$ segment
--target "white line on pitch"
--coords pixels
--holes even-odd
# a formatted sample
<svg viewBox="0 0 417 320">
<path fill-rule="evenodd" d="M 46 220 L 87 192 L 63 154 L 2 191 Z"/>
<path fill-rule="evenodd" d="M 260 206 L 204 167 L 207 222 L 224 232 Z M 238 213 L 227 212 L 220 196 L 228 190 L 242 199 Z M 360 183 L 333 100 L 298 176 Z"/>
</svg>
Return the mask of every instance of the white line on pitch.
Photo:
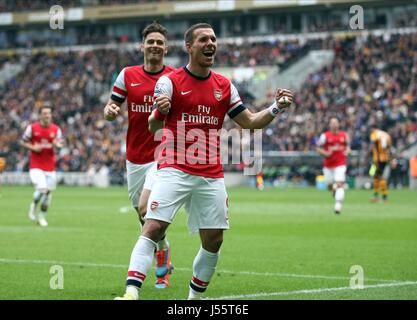
<svg viewBox="0 0 417 320">
<path fill-rule="evenodd" d="M 222 273 L 241 275 L 263 276 L 295 278 L 325 279 L 336 280 L 350 280 L 351 277 L 338 276 L 318 275 L 303 274 L 281 273 L 260 272 L 244 271 L 238 271 L 224 270 L 220 269 L 215 272 Z M 49 260 L 30 260 L 12 259 L 0 258 L 0 262 L 9 263 L 37 264 L 53 264 L 73 266 L 83 267 L 112 268 L 123 268 L 127 269 L 128 265 L 116 264 L 105 264 L 85 262 L 69 262 Z M 399 283 L 405 280 L 393 280 L 383 279 L 365 278 L 366 281 L 380 282 Z M 188 272 L 193 271 L 189 268 L 174 267 L 174 270 L 179 271 Z"/>
<path fill-rule="evenodd" d="M 257 298 L 264 297 L 281 296 L 285 296 L 305 294 L 312 294 L 316 293 L 316 294 L 328 292 L 345 291 L 351 290 L 354 291 L 360 291 L 365 289 L 380 288 L 394 287 L 403 286 L 417 285 L 417 281 L 405 281 L 403 282 L 399 282 L 387 283 L 371 285 L 365 285 L 363 289 L 353 289 L 350 287 L 323 288 L 318 289 L 302 290 L 289 291 L 283 292 L 261 293 L 241 295 L 234 295 L 218 297 L 208 298 L 204 300 L 213 300 L 240 299 Z"/>
</svg>

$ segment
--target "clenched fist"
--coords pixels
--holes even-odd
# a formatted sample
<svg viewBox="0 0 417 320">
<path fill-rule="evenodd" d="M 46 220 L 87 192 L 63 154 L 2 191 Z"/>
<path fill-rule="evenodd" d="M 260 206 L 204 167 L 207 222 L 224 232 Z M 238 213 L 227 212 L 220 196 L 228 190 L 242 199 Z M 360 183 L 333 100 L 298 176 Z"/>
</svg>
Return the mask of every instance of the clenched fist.
<svg viewBox="0 0 417 320">
<path fill-rule="evenodd" d="M 158 109 L 161 114 L 166 115 L 169 113 L 171 106 L 171 102 L 168 96 L 162 95 L 158 97 L 154 100 L 154 102 Z"/>
<path fill-rule="evenodd" d="M 291 104 L 293 100 L 293 93 L 289 90 L 280 88 L 280 89 L 277 90 L 275 97 L 276 102 L 279 109 L 284 109 L 288 108 Z"/>
<path fill-rule="evenodd" d="M 104 109 L 104 118 L 109 121 L 113 121 L 120 113 L 120 107 L 117 105 L 113 103 L 112 104 L 108 104 Z"/>
</svg>

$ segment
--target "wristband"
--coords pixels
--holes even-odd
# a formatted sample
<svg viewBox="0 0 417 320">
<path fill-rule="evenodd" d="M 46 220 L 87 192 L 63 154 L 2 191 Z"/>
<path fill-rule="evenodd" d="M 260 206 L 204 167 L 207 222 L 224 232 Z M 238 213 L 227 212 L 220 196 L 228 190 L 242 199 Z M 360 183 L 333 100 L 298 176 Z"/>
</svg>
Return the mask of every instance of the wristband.
<svg viewBox="0 0 417 320">
<path fill-rule="evenodd" d="M 166 115 L 164 115 L 157 109 L 155 109 L 154 112 L 154 118 L 159 121 L 164 121 L 166 119 Z"/>
<path fill-rule="evenodd" d="M 280 108 L 278 107 L 276 102 L 275 102 L 269 107 L 268 108 L 268 109 L 270 113 L 273 117 L 275 117 L 280 113 L 284 112 L 285 110 L 285 108 Z"/>
</svg>

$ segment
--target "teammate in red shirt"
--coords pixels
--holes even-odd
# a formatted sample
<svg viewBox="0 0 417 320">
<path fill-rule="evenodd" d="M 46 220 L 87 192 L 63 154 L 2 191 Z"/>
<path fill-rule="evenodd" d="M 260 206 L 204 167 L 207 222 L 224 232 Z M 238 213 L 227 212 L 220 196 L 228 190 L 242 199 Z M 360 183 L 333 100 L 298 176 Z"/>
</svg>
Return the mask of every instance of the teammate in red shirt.
<svg viewBox="0 0 417 320">
<path fill-rule="evenodd" d="M 146 207 L 150 191 L 154 182 L 154 175 L 156 171 L 156 163 L 153 155 L 159 142 L 154 141 L 153 136 L 148 129 L 148 118 L 152 110 L 154 88 L 157 81 L 161 76 L 174 70 L 173 68 L 164 65 L 164 57 L 167 52 L 167 31 L 163 26 L 157 23 L 152 23 L 142 31 L 143 41 L 140 48 L 144 55 L 144 64 L 136 66 L 126 67 L 119 73 L 112 90 L 111 97 L 104 109 L 104 115 L 107 120 L 112 121 L 120 114 L 120 107 L 127 99 L 128 121 L 128 128 L 126 140 L 126 161 L 128 190 L 129 196 L 142 224 L 144 223 L 143 217 L 146 213 Z M 164 288 L 169 286 L 169 275 L 172 268 L 170 257 L 170 248 L 168 240 L 164 237 L 158 244 L 158 250 L 156 251 L 157 265 L 156 271 L 157 279 L 155 284 L 157 288 Z M 130 265 L 134 265 L 137 257 L 137 245 L 132 252 Z M 129 267 L 127 282 L 128 286 L 136 283 L 135 278 L 129 275 L 131 268 Z"/>
<path fill-rule="evenodd" d="M 189 299 L 198 299 L 207 287 L 216 267 L 224 230 L 229 228 L 227 212 L 228 203 L 222 168 L 219 158 L 219 130 L 222 126 L 226 113 L 243 128 L 256 129 L 265 127 L 292 102 L 292 92 L 281 89 L 277 91 L 276 101 L 285 95 L 289 100 L 283 104 L 276 102 L 267 109 L 254 114 L 244 107 L 237 91 L 229 79 L 210 70 L 217 48 L 216 36 L 212 27 L 206 23 L 194 25 L 185 32 L 185 43 L 189 58 L 189 65 L 160 78 L 155 88 L 156 107 L 149 119 L 149 126 L 152 132 L 162 128 L 165 120 L 165 146 L 174 146 L 166 149 L 161 155 L 164 159 L 160 162 L 156 180 L 149 198 L 146 219 L 138 244 L 142 258 L 136 266 L 135 273 L 139 281 L 143 282 L 152 264 L 152 255 L 157 243 L 183 204 L 189 214 L 188 225 L 191 232 L 199 232 L 202 245 L 193 263 L 193 276 L 190 284 Z M 139 286 L 132 298 L 138 298 Z M 217 133 L 210 140 L 210 131 Z M 154 137 L 158 139 L 161 131 Z"/>
<path fill-rule="evenodd" d="M 32 124 L 27 127 L 22 138 L 21 145 L 31 151 L 30 164 L 30 177 L 36 189 L 33 196 L 33 200 L 30 206 L 29 217 L 33 222 L 37 220 L 40 226 L 46 227 L 48 224 L 45 218 L 48 209 L 51 203 L 52 196 L 52 192 L 56 187 L 56 165 L 55 152 L 54 148 L 60 148 L 63 146 L 62 135 L 62 131 L 56 124 L 52 123 L 52 111 L 50 107 L 43 106 L 40 110 L 40 121 Z M 36 207 L 39 202 L 42 203 L 38 217 L 36 217 Z"/>
<path fill-rule="evenodd" d="M 344 187 L 346 172 L 346 162 L 347 156 L 350 152 L 350 140 L 348 135 L 346 132 L 339 129 L 340 126 L 337 118 L 331 118 L 329 125 L 330 130 L 322 133 L 319 139 L 317 149 L 316 147 L 317 152 L 324 156 L 323 167 L 323 171 L 327 184 L 328 182 L 329 189 L 333 191 L 335 202 L 334 212 L 340 215 L 345 194 Z"/>
</svg>

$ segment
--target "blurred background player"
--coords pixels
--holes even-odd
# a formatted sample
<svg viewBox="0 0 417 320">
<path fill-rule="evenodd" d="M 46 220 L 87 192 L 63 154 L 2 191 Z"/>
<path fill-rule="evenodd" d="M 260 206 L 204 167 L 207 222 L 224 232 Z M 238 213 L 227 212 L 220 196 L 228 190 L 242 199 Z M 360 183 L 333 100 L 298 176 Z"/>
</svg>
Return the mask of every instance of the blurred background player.
<svg viewBox="0 0 417 320">
<path fill-rule="evenodd" d="M 262 171 L 258 172 L 260 173 L 257 173 L 255 178 L 256 180 L 256 189 L 260 191 L 264 190 L 264 175 Z"/>
<path fill-rule="evenodd" d="M 340 215 L 345 195 L 344 186 L 346 174 L 346 160 L 347 156 L 350 152 L 350 140 L 348 135 L 345 131 L 341 131 L 339 121 L 336 117 L 330 118 L 329 126 L 330 130 L 321 134 L 318 141 L 318 145 L 316 149 L 318 153 L 324 156 L 323 167 L 323 173 L 328 184 L 329 190 L 331 190 L 335 199 L 335 203 L 334 212 Z"/>
<path fill-rule="evenodd" d="M 156 148 L 159 143 L 155 141 L 152 133 L 148 131 L 148 118 L 152 110 L 154 88 L 159 77 L 170 72 L 175 69 L 164 65 L 164 57 L 167 52 L 167 30 L 161 25 L 155 22 L 146 27 L 142 32 L 143 40 L 140 51 L 144 53 L 144 64 L 124 68 L 117 77 L 109 100 L 104 109 L 104 115 L 107 120 L 112 121 L 120 114 L 120 107 L 127 97 L 128 121 L 128 129 L 126 139 L 126 160 L 128 191 L 133 206 L 137 212 L 142 226 L 144 222 L 143 218 L 146 213 L 146 206 L 152 186 L 156 169 L 154 154 Z M 155 286 L 159 288 L 166 288 L 169 284 L 169 277 L 172 267 L 170 257 L 170 248 L 168 240 L 164 237 L 158 244 L 156 255 L 157 264 L 156 269 L 157 280 Z M 132 252 L 130 263 L 132 265 L 137 258 L 137 245 Z M 128 271 L 127 286 L 133 281 Z"/>
<path fill-rule="evenodd" d="M 29 171 L 30 177 L 32 182 L 35 186 L 35 191 L 33 195 L 33 200 L 30 206 L 29 215 L 30 220 L 35 221 L 37 220 L 40 226 L 47 227 L 46 214 L 48 209 L 51 204 L 52 196 L 52 192 L 56 187 L 56 165 L 55 152 L 54 148 L 60 148 L 63 146 L 62 131 L 56 124 L 52 123 L 52 111 L 51 107 L 44 106 L 40 108 L 40 121 L 32 124 L 27 127 L 20 143 L 23 146 L 31 151 Z M 37 218 L 36 209 L 39 202 L 41 205 L 39 214 Z"/>
<path fill-rule="evenodd" d="M 6 164 L 6 158 L 0 156 L 0 198 L 1 196 L 1 191 L 2 179 L 2 175 L 4 168 L 5 170 Z"/>
<path fill-rule="evenodd" d="M 384 176 L 384 171 L 386 167 L 390 160 L 391 154 L 391 149 L 392 141 L 390 136 L 387 132 L 380 129 L 375 125 L 374 125 L 371 130 L 370 136 L 373 165 L 375 168 L 373 179 L 374 197 L 370 200 L 373 202 L 380 202 L 380 194 L 381 192 L 383 201 L 387 201 L 388 197 L 388 190 L 387 181 Z"/>
</svg>

